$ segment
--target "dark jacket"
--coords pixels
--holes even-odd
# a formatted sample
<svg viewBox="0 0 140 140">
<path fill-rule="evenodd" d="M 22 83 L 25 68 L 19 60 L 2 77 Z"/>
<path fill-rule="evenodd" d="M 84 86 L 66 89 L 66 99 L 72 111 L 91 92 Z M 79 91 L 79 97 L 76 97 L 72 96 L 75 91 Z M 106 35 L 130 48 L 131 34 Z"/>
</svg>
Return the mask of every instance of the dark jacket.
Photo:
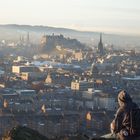
<svg viewBox="0 0 140 140">
<path fill-rule="evenodd" d="M 126 114 L 130 114 L 129 112 L 133 109 L 139 108 L 138 107 L 134 102 L 133 103 L 131 98 L 125 91 L 121 91 L 118 96 L 118 99 L 119 107 L 116 113 L 115 117 L 113 121 L 114 125 L 114 133 L 118 133 L 122 130 L 127 130 L 129 132 L 131 126 L 129 125 L 131 125 L 130 122 L 130 115 L 126 115 Z"/>
</svg>

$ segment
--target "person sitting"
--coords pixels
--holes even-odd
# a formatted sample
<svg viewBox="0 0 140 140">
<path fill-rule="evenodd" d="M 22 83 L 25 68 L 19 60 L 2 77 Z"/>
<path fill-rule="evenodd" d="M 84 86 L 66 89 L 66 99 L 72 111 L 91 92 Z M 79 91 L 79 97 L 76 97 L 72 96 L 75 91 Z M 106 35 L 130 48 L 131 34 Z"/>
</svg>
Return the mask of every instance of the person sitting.
<svg viewBox="0 0 140 140">
<path fill-rule="evenodd" d="M 123 89 L 120 93 L 119 91 L 118 97 L 118 101 L 119 107 L 116 113 L 115 117 L 111 123 L 110 126 L 112 134 L 114 134 L 116 138 L 123 140 L 130 140 L 135 138 L 136 137 L 140 136 L 138 131 L 134 131 L 132 127 L 131 116 L 132 118 L 131 113 L 131 111 L 134 109 L 138 109 L 138 105 L 132 101 L 132 99 L 128 93 L 124 90 Z"/>
</svg>

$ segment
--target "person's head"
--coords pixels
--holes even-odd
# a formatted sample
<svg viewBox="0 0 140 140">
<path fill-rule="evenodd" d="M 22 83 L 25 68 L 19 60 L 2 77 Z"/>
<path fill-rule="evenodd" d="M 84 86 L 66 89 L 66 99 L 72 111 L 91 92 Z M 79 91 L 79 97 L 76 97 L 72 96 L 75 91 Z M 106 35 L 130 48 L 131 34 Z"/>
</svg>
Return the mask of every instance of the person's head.
<svg viewBox="0 0 140 140">
<path fill-rule="evenodd" d="M 125 90 L 121 90 L 118 95 L 118 102 L 119 106 L 122 106 L 128 103 L 129 102 L 133 101 L 132 100 L 130 96 Z"/>
</svg>

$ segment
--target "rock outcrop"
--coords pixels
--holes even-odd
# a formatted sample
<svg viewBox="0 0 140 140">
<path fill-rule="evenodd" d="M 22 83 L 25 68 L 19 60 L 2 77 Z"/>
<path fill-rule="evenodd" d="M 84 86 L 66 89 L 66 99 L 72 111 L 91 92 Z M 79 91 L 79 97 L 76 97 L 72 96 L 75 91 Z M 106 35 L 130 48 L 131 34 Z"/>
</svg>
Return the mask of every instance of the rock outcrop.
<svg viewBox="0 0 140 140">
<path fill-rule="evenodd" d="M 38 133 L 38 132 L 27 127 L 18 126 L 13 128 L 8 132 L 8 134 L 1 139 L 3 140 L 49 140 L 49 139 L 42 135 Z"/>
</svg>

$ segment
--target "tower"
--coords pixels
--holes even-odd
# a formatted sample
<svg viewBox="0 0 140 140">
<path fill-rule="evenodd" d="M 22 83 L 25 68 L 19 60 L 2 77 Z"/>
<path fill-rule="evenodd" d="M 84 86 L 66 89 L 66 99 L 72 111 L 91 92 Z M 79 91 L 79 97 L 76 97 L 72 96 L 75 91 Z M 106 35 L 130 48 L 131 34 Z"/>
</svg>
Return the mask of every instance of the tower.
<svg viewBox="0 0 140 140">
<path fill-rule="evenodd" d="M 100 33 L 100 40 L 98 44 L 98 52 L 101 56 L 104 55 L 104 50 L 102 40 L 102 33 Z"/>
<path fill-rule="evenodd" d="M 26 43 L 29 44 L 30 42 L 30 36 L 28 31 L 27 36 Z"/>
<path fill-rule="evenodd" d="M 24 36 L 22 35 L 20 35 L 20 41 L 19 39 L 20 45 L 22 45 L 24 44 Z"/>
</svg>

